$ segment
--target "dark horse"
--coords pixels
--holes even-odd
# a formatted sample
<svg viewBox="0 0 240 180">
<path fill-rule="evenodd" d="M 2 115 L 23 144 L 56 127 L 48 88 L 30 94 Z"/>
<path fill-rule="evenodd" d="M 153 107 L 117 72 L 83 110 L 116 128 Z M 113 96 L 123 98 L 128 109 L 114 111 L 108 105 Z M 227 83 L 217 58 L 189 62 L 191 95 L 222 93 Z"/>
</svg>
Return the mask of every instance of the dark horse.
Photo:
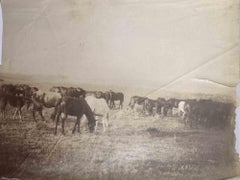
<svg viewBox="0 0 240 180">
<path fill-rule="evenodd" d="M 14 115 L 13 114 L 13 118 L 14 120 L 17 114 L 18 114 L 20 121 L 22 121 L 22 108 L 26 103 L 28 109 L 30 105 L 30 99 L 20 96 L 15 96 L 11 94 L 0 93 L 0 108 L 3 119 L 7 118 L 6 117 L 6 107 L 8 104 L 13 107 L 15 108 Z"/>
<path fill-rule="evenodd" d="M 173 108 L 178 108 L 178 105 L 180 101 L 181 101 L 183 100 L 172 98 L 168 100 L 167 100 L 163 107 L 163 112 L 164 116 L 167 116 L 168 112 L 169 110 L 172 116 L 173 114 Z"/>
<path fill-rule="evenodd" d="M 117 93 L 112 91 L 109 91 L 110 98 L 109 101 L 109 106 L 111 109 L 114 108 L 115 104 L 114 102 L 117 101 L 119 101 L 119 109 L 122 109 L 123 107 L 124 98 L 124 94 L 120 92 Z"/>
<path fill-rule="evenodd" d="M 59 120 L 60 115 L 61 115 L 62 123 L 62 134 L 65 134 L 64 129 L 64 124 L 66 119 L 68 115 L 72 116 L 76 116 L 77 118 L 73 129 L 72 132 L 74 135 L 76 128 L 77 125 L 78 127 L 78 132 L 80 132 L 80 120 L 84 114 L 86 116 L 88 120 L 88 124 L 90 132 L 93 132 L 96 124 L 96 121 L 93 113 L 90 107 L 84 98 L 75 98 L 69 97 L 65 96 L 67 97 L 63 97 L 61 103 L 58 105 L 57 110 L 56 120 L 55 135 L 57 134 L 57 128 Z"/>
</svg>

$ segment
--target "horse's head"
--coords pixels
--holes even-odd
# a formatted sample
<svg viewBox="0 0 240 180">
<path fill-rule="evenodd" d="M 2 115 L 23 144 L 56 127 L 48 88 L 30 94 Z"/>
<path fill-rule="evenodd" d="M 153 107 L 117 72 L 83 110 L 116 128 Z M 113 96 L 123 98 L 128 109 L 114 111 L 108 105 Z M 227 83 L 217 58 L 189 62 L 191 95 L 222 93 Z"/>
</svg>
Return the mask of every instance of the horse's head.
<svg viewBox="0 0 240 180">
<path fill-rule="evenodd" d="M 88 123 L 88 125 L 90 133 L 93 133 L 95 129 L 96 122 L 95 120 L 94 124 L 92 123 Z"/>
<path fill-rule="evenodd" d="M 93 133 L 95 129 L 96 124 L 96 120 L 94 115 L 91 111 L 91 116 L 88 116 L 88 125 L 90 133 Z"/>
</svg>

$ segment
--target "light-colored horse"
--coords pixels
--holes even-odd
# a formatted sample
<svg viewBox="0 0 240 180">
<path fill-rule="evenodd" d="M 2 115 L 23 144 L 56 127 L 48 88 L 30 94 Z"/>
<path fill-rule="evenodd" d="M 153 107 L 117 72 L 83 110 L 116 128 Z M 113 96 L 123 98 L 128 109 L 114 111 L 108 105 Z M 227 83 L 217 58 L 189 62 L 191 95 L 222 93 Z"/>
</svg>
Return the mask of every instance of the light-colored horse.
<svg viewBox="0 0 240 180">
<path fill-rule="evenodd" d="M 51 91 L 46 92 L 39 90 L 35 92 L 34 92 L 32 97 L 33 109 L 33 117 L 35 120 L 35 111 L 38 111 L 44 121 L 44 118 L 42 114 L 42 111 L 43 107 L 50 108 L 54 108 L 54 111 L 52 115 L 51 116 L 52 119 L 55 120 L 56 113 L 56 109 L 59 104 L 61 101 L 62 97 L 60 93 L 54 92 L 49 92 Z"/>
<path fill-rule="evenodd" d="M 108 127 L 109 123 L 109 111 L 110 111 L 109 107 L 104 99 L 99 99 L 93 96 L 87 96 L 85 99 L 88 104 L 90 107 L 95 116 L 96 122 L 95 130 L 96 130 L 99 122 L 101 122 L 103 125 L 103 131 L 105 132 Z"/>
</svg>

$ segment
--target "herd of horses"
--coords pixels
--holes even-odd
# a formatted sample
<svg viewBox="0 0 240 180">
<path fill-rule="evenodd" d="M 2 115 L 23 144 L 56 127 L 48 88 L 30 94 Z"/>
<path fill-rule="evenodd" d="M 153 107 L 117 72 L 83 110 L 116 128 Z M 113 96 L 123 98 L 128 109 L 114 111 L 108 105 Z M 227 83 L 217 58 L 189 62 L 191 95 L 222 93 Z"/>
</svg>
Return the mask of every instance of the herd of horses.
<svg viewBox="0 0 240 180">
<path fill-rule="evenodd" d="M 235 112 L 235 108 L 234 104 L 230 103 L 220 102 L 209 99 L 181 99 L 171 98 L 166 100 L 165 98 L 158 98 L 154 100 L 146 97 L 134 96 L 130 99 L 129 107 L 133 110 L 136 106 L 141 108 L 140 113 L 154 116 L 156 114 L 164 116 L 173 115 L 173 109 L 177 110 L 177 115 L 184 121 L 185 125 L 189 124 L 191 128 L 194 125 L 202 125 L 206 127 L 220 127 L 224 128 L 229 124 Z"/>
<path fill-rule="evenodd" d="M 49 89 L 49 91 L 42 91 L 35 87 L 30 86 L 26 84 L 2 84 L 0 88 L 0 109 L 3 119 L 6 119 L 6 110 L 7 104 L 15 109 L 13 117 L 14 120 L 18 114 L 19 119 L 22 120 L 22 109 L 25 104 L 27 111 L 32 104 L 32 115 L 34 120 L 36 121 L 36 113 L 39 114 L 43 121 L 46 121 L 43 112 L 43 108 L 54 108 L 51 118 L 56 122 L 54 133 L 57 134 L 57 128 L 61 116 L 62 124 L 62 133 L 65 134 L 64 125 L 68 115 L 77 117 L 75 123 L 72 133 L 75 133 L 76 129 L 80 132 L 80 121 L 84 114 L 86 119 L 87 117 L 89 131 L 92 132 L 98 127 L 98 122 L 102 122 L 104 131 L 108 128 L 109 120 L 109 115 L 110 109 L 123 108 L 124 94 L 121 92 L 105 91 L 107 92 L 97 91 L 87 91 L 81 88 L 56 86 Z M 160 97 L 154 100 L 146 97 L 136 96 L 132 96 L 127 109 L 133 110 L 140 107 L 140 113 L 150 116 L 160 115 L 165 116 L 173 115 L 173 108 L 178 110 L 178 116 L 180 116 L 186 125 L 188 124 L 192 127 L 193 124 L 200 123 L 210 126 L 220 125 L 224 127 L 227 125 L 234 112 L 234 105 L 230 103 L 217 102 L 210 99 L 202 99 L 198 100 L 194 99 L 177 99 L 175 98 L 167 99 Z M 117 107 L 116 102 L 117 100 L 119 102 Z"/>
<path fill-rule="evenodd" d="M 55 108 L 50 118 L 56 121 L 55 134 L 57 134 L 57 126 L 61 115 L 62 123 L 62 133 L 65 134 L 64 125 L 68 115 L 75 116 L 77 117 L 72 133 L 75 133 L 76 129 L 80 132 L 80 121 L 84 114 L 88 121 L 88 125 L 90 132 L 93 132 L 97 127 L 99 121 L 102 121 L 103 127 L 104 132 L 108 126 L 109 114 L 110 109 L 116 108 L 116 101 L 119 101 L 119 108 L 122 109 L 124 100 L 124 94 L 120 92 L 106 91 L 108 92 L 96 91 L 86 91 L 81 88 L 56 86 L 49 89 L 49 91 L 41 91 L 36 87 L 32 87 L 26 84 L 2 84 L 0 88 L 0 109 L 3 119 L 7 118 L 6 117 L 6 108 L 8 104 L 15 109 L 13 117 L 14 120 L 17 114 L 22 122 L 22 109 L 25 104 L 27 109 L 32 105 L 32 112 L 33 118 L 36 122 L 36 112 L 40 115 L 43 121 L 45 121 L 45 118 L 43 114 L 43 108 Z"/>
</svg>

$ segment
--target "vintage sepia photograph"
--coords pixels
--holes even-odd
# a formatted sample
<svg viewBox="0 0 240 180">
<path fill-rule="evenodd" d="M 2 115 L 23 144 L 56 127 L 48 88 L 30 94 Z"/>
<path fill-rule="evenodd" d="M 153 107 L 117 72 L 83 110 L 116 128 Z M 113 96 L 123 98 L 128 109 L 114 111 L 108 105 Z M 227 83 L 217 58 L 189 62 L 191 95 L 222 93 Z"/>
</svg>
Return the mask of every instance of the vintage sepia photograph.
<svg viewBox="0 0 240 180">
<path fill-rule="evenodd" d="M 235 178 L 240 175 L 240 156 L 234 147 L 238 146 L 235 135 L 236 116 L 235 112 L 240 103 L 236 96 L 236 87 L 239 82 L 239 2 L 235 0 L 64 0 L 2 0 L 3 34 L 2 64 L 0 66 L 0 180 L 142 180 L 215 180 Z"/>
</svg>

